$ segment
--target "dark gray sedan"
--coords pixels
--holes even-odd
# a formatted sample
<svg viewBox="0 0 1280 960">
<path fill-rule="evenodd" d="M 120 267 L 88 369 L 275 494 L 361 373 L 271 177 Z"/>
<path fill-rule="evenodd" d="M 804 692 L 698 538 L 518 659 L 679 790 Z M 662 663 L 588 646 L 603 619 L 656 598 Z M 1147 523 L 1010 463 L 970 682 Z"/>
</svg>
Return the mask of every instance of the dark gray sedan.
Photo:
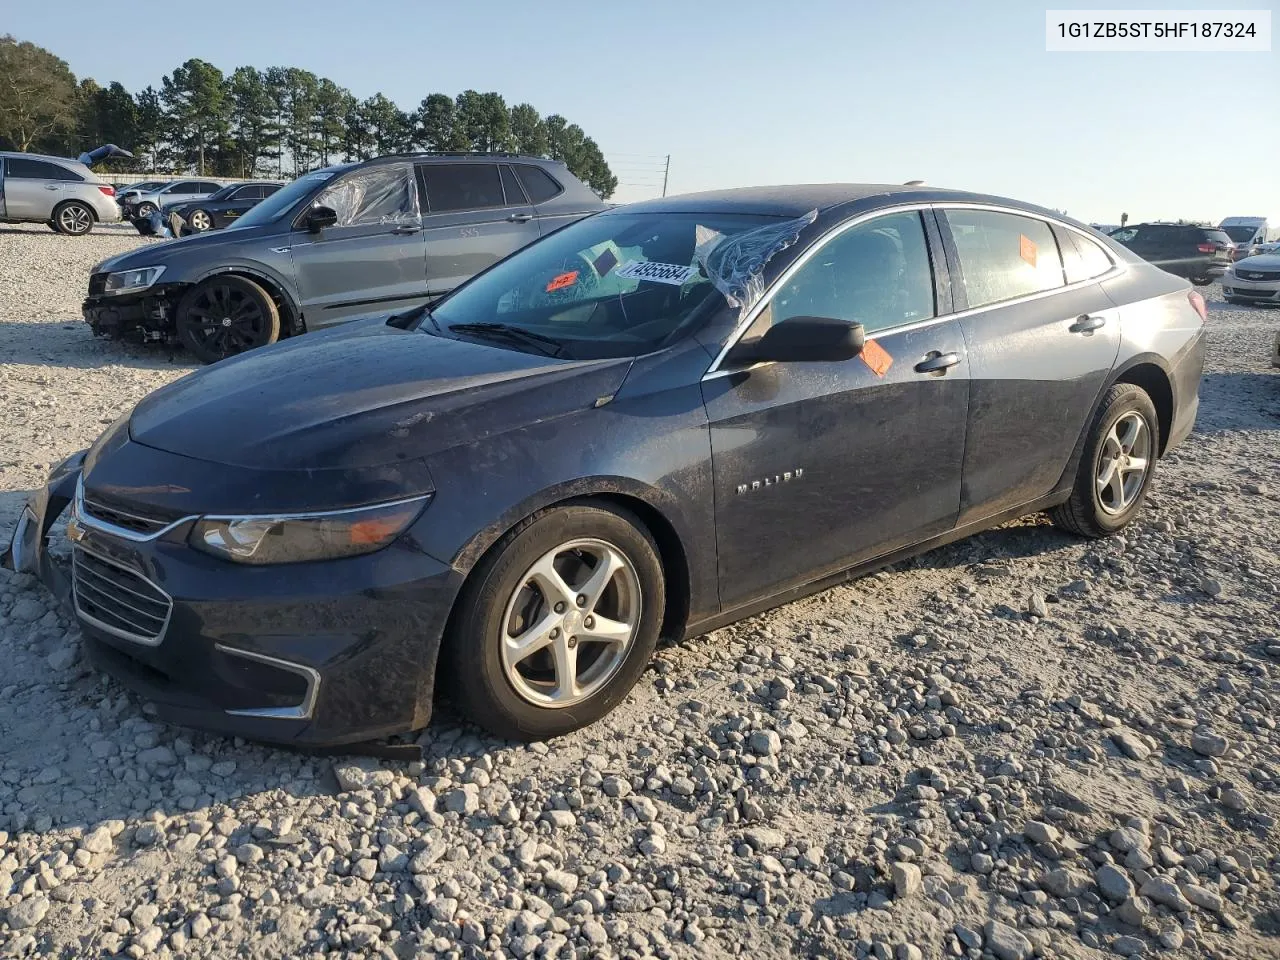
<svg viewBox="0 0 1280 960">
<path fill-rule="evenodd" d="M 1055 212 L 996 197 L 915 187 L 836 185 L 739 190 L 671 198 L 611 210 L 565 227 L 483 272 L 434 307 L 350 324 L 221 362 L 151 394 L 86 451 L 62 463 L 23 514 L 7 562 L 65 590 L 64 573 L 45 550 L 45 533 L 70 502 L 74 565 L 69 591 L 91 652 L 103 668 L 156 701 L 166 717 L 257 738 L 311 744 L 351 742 L 425 726 L 440 683 L 467 717 L 505 737 L 538 738 L 567 733 L 608 713 L 639 679 L 659 637 L 692 636 L 1015 517 L 1044 510 L 1062 530 L 1103 538 L 1138 516 L 1160 460 L 1192 431 L 1203 359 L 1205 302 L 1188 284 Z"/>
<path fill-rule="evenodd" d="M 605 204 L 562 163 L 539 158 L 492 154 L 422 154 L 386 157 L 314 171 L 273 193 L 239 216 L 229 229 L 186 238 L 177 243 L 146 246 L 103 262 L 92 273 L 82 314 L 97 335 L 179 342 L 206 364 L 299 333 L 318 330 L 377 309 L 392 309 L 440 297 L 482 269 L 565 224 L 605 208 Z M 187 204 L 189 213 L 212 211 L 207 205 Z"/>
</svg>

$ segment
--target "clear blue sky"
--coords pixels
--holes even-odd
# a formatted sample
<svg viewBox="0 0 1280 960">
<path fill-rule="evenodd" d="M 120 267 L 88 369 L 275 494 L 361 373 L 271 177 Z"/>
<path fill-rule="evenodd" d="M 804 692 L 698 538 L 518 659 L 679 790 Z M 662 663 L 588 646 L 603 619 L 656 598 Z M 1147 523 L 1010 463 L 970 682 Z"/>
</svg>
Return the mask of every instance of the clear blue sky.
<svg viewBox="0 0 1280 960">
<path fill-rule="evenodd" d="M 661 180 L 652 156 L 671 154 L 670 192 L 765 183 L 926 179 L 932 185 L 977 189 L 1034 201 L 1091 221 L 1116 222 L 1123 210 L 1136 219 L 1262 214 L 1280 218 L 1280 57 L 1276 54 L 1051 54 L 1044 51 L 1044 10 L 1070 4 L 989 0 L 967 3 L 908 0 L 649 0 L 640 4 L 595 0 L 494 0 L 456 3 L 329 0 L 211 3 L 134 2 L 111 5 L 67 0 L 8 5 L 1 29 L 50 48 L 78 74 L 140 90 L 189 57 L 205 58 L 227 72 L 239 64 L 299 66 L 329 77 L 362 98 L 380 90 L 407 109 L 431 91 L 498 90 L 510 104 L 528 100 L 544 113 L 561 112 L 595 138 L 625 184 Z M 1130 0 L 1115 7 L 1270 8 L 1274 0 L 1151 4 Z M 656 194 L 655 186 L 621 188 L 619 201 Z"/>
</svg>

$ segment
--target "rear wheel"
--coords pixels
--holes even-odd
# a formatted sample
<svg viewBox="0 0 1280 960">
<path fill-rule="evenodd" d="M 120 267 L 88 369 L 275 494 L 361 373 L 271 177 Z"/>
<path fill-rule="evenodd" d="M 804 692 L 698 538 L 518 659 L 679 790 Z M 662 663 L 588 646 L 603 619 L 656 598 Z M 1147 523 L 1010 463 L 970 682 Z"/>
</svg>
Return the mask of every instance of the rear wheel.
<svg viewBox="0 0 1280 960">
<path fill-rule="evenodd" d="M 657 547 L 644 526 L 630 512 L 604 504 L 583 503 L 553 509 L 531 519 L 506 536 L 472 572 L 448 639 L 444 680 L 449 684 L 459 710 L 472 721 L 504 738 L 527 740 L 555 737 L 588 725 L 612 710 L 637 682 L 656 644 L 665 608 L 665 584 Z"/>
<path fill-rule="evenodd" d="M 90 232 L 94 222 L 94 215 L 92 210 L 85 204 L 79 201 L 68 201 L 58 206 L 54 212 L 53 223 L 54 229 L 58 232 L 66 235 L 79 236 Z"/>
<path fill-rule="evenodd" d="M 1212 277 L 1204 276 L 1191 278 L 1191 283 L 1197 286 L 1206 286 L 1211 284 L 1214 282 Z"/>
<path fill-rule="evenodd" d="M 1159 423 L 1154 406 L 1148 394 L 1135 384 L 1121 383 L 1112 386 L 1104 397 L 1093 423 L 1080 463 L 1070 500 L 1048 512 L 1052 522 L 1061 529 L 1089 538 L 1102 538 L 1120 530 L 1135 518 L 1144 503 L 1159 454 Z"/>
<path fill-rule="evenodd" d="M 176 316 L 177 333 L 182 344 L 203 363 L 210 363 L 277 341 L 280 331 L 279 311 L 270 295 L 259 285 L 243 277 L 227 275 L 212 277 L 188 291 L 179 304 Z"/>
<path fill-rule="evenodd" d="M 156 205 L 150 202 L 143 202 L 136 207 L 134 214 L 136 218 L 144 219 L 149 218 L 152 213 L 157 209 Z"/>
<path fill-rule="evenodd" d="M 195 209 L 187 219 L 188 226 L 192 232 L 203 232 L 213 228 L 213 222 L 209 213 L 202 209 Z"/>
</svg>

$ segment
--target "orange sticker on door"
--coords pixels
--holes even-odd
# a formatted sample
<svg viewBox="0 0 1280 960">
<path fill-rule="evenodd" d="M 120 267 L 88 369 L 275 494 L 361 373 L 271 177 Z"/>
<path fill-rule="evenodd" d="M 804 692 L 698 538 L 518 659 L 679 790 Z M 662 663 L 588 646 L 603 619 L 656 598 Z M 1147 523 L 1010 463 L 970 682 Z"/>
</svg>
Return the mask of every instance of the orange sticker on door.
<svg viewBox="0 0 1280 960">
<path fill-rule="evenodd" d="M 1037 246 L 1033 241 L 1024 235 L 1020 235 L 1020 255 L 1023 260 L 1035 268 L 1037 259 Z"/>
<path fill-rule="evenodd" d="M 576 283 L 579 274 L 576 270 L 563 273 L 555 277 L 546 285 L 545 292 L 552 292 L 572 286 Z"/>
<path fill-rule="evenodd" d="M 893 359 L 889 353 L 874 340 L 866 340 L 860 354 L 861 360 L 879 377 L 884 377 L 892 365 Z"/>
</svg>

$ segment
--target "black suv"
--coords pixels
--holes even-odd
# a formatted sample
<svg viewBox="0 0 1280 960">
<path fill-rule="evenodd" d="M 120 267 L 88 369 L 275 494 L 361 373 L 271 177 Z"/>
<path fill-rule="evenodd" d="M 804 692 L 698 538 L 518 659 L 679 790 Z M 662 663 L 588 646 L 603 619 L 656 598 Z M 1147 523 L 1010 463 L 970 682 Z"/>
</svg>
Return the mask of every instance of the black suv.
<svg viewBox="0 0 1280 960">
<path fill-rule="evenodd" d="M 238 217 L 234 229 L 203 232 L 172 243 L 145 246 L 103 262 L 94 269 L 82 313 L 96 334 L 180 342 L 205 363 L 276 341 L 279 337 L 320 329 L 371 312 L 398 309 L 434 300 L 511 253 L 566 224 L 607 208 L 600 198 L 558 161 L 506 154 L 406 154 L 335 166 L 305 174 Z"/>
<path fill-rule="evenodd" d="M 1153 222 L 1124 227 L 1110 233 L 1111 237 L 1123 244 L 1139 256 L 1170 273 L 1183 277 L 1200 286 L 1207 285 L 1220 278 L 1232 261 L 1233 244 L 1228 235 L 1221 229 L 1190 224 Z"/>
</svg>

